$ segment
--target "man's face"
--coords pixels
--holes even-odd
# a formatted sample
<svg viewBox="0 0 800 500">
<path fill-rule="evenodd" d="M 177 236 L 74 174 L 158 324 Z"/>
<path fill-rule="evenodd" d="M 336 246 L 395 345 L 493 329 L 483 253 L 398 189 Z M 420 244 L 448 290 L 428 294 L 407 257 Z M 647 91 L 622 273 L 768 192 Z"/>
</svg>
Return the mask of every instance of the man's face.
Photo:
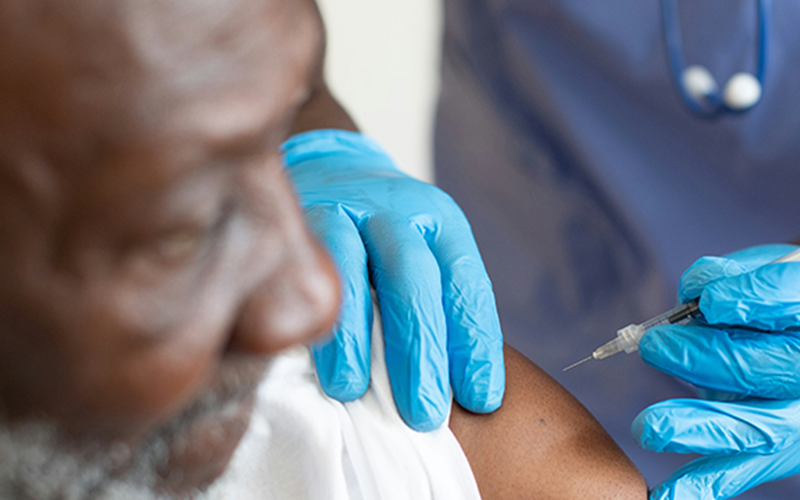
<svg viewBox="0 0 800 500">
<path fill-rule="evenodd" d="M 64 456 L 103 472 L 95 476 L 156 478 L 158 487 L 180 492 L 205 485 L 222 471 L 246 428 L 253 391 L 263 372 L 268 354 L 325 333 L 337 314 L 339 286 L 328 259 L 307 231 L 282 168 L 279 145 L 286 139 L 299 106 L 306 100 L 321 54 L 320 24 L 314 7 L 306 0 L 234 0 L 174 2 L 166 0 L 82 1 L 69 3 L 41 0 L 20 0 L 0 3 L 0 449 L 0 492 L 9 491 L 20 498 L 38 497 L 25 483 L 49 480 L 35 475 L 37 447 L 53 447 L 52 456 Z M 105 479 L 87 480 L 88 495 L 96 496 Z"/>
</svg>

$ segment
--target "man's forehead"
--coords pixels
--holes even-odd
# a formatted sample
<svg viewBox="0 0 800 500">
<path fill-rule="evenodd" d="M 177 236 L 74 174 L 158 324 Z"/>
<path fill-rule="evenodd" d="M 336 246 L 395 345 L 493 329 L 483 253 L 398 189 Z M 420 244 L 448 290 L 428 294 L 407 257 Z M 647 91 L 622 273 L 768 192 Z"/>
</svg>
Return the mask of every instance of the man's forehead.
<svg viewBox="0 0 800 500">
<path fill-rule="evenodd" d="M 322 37 L 318 18 L 311 0 L 78 0 L 66 3 L 59 0 L 12 0 L 0 2 L 0 175 L 0 191 L 12 190 L 26 199 L 25 204 L 50 213 L 58 212 L 64 190 L 76 186 L 83 191 L 109 177 L 117 180 L 116 184 L 133 185 L 133 179 L 145 179 L 148 186 L 166 185 L 208 162 L 208 151 L 260 138 L 279 126 L 308 93 L 311 77 L 321 57 Z M 101 168 L 100 176 L 85 177 L 94 168 Z"/>
<path fill-rule="evenodd" d="M 21 42 L 33 52 L 43 50 L 66 57 L 73 48 L 80 47 L 83 53 L 92 48 L 94 54 L 115 52 L 121 48 L 129 50 L 132 56 L 145 60 L 166 54 L 170 51 L 182 53 L 197 47 L 222 46 L 229 51 L 237 46 L 257 44 L 262 37 L 282 28 L 289 28 L 308 12 L 309 4 L 308 0 L 74 0 L 68 3 L 58 0 L 4 0 L 0 5 L 0 24 L 5 48 L 20 49 L 14 42 Z M 84 42 L 97 42 L 106 41 L 105 46 L 86 46 Z"/>
<path fill-rule="evenodd" d="M 272 119 L 303 97 L 320 54 L 321 34 L 313 11 L 306 0 L 118 0 L 114 1 L 80 0 L 66 4 L 57 0 L 13 0 L 0 4 L 0 68 L 0 101 L 5 112 L 0 110 L 0 134 L 6 135 L 7 128 L 22 130 L 27 119 L 34 126 L 53 129 L 62 139 L 74 144 L 80 135 L 118 134 L 129 140 L 151 131 L 163 137 L 165 126 L 204 127 L 211 138 L 262 125 L 255 122 Z"/>
</svg>

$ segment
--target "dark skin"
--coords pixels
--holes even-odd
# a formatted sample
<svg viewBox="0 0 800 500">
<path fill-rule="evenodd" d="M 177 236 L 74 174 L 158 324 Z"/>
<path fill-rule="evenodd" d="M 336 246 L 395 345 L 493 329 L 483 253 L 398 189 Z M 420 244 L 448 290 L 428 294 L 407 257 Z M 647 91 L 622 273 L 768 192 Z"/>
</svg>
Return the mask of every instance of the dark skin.
<svg viewBox="0 0 800 500">
<path fill-rule="evenodd" d="M 46 416 L 81 441 L 88 438 L 137 444 L 231 372 L 243 381 L 228 392 L 237 409 L 225 417 L 226 439 L 211 442 L 201 425 L 187 431 L 195 448 L 176 450 L 169 467 L 184 472 L 178 490 L 204 485 L 222 472 L 247 425 L 250 398 L 262 371 L 241 368 L 243 358 L 259 358 L 325 334 L 336 317 L 340 287 L 331 261 L 306 228 L 289 182 L 284 176 L 279 146 L 288 136 L 299 107 L 308 99 L 321 52 L 320 24 L 313 3 L 300 1 L 138 2 L 82 3 L 64 11 L 51 2 L 3 2 L 0 12 L 0 194 L 0 397 L 9 420 Z"/>
<path fill-rule="evenodd" d="M 169 468 L 182 471 L 180 482 L 164 481 L 160 488 L 180 493 L 206 485 L 224 470 L 247 425 L 252 397 L 267 356 L 291 345 L 308 342 L 326 333 L 336 317 L 340 288 L 332 263 L 307 228 L 281 164 L 279 146 L 291 133 L 322 127 L 356 128 L 322 83 L 323 38 L 320 18 L 311 0 L 223 0 L 202 3 L 142 0 L 100 3 L 81 0 L 67 10 L 48 0 L 19 0 L 0 4 L 0 228 L 0 402 L 10 422 L 43 416 L 59 424 L 76 445 L 88 439 L 137 445 L 233 372 L 240 384 L 228 391 L 239 409 L 230 416 L 210 416 L 226 429 L 223 439 L 210 439 L 201 422 L 185 431 L 193 446 L 171 452 Z M 468 456 L 484 498 L 646 498 L 645 486 L 635 469 L 586 411 L 551 379 L 513 350 L 507 350 L 507 392 L 503 408 L 491 415 L 473 415 L 455 407 L 450 424 Z"/>
<path fill-rule="evenodd" d="M 641 474 L 586 409 L 559 384 L 516 350 L 506 344 L 504 353 L 506 366 L 506 391 L 502 407 L 490 415 L 476 415 L 454 404 L 450 426 L 466 453 L 484 500 L 573 499 L 643 500 L 647 498 L 647 486 Z"/>
</svg>

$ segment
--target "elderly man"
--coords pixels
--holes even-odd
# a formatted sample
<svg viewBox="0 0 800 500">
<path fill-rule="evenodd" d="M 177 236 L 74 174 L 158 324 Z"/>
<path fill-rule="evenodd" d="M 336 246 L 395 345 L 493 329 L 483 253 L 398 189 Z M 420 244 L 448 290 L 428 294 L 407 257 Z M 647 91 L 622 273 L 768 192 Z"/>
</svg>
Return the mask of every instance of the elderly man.
<svg viewBox="0 0 800 500">
<path fill-rule="evenodd" d="M 330 260 L 306 228 L 283 167 L 280 146 L 292 133 L 318 127 L 353 128 L 320 83 L 323 42 L 320 18 L 311 0 L 125 1 L 80 0 L 67 6 L 55 0 L 12 0 L 0 3 L 0 497 L 30 499 L 191 497 L 209 486 L 225 471 L 250 423 L 255 392 L 271 359 L 282 349 L 311 341 L 328 331 L 336 318 L 341 288 Z M 514 351 L 506 351 L 508 382 L 505 406 L 493 415 L 474 415 L 455 406 L 450 422 L 485 499 L 545 494 L 567 497 L 592 492 L 598 498 L 644 498 L 642 478 L 583 408 L 551 380 Z"/>
</svg>

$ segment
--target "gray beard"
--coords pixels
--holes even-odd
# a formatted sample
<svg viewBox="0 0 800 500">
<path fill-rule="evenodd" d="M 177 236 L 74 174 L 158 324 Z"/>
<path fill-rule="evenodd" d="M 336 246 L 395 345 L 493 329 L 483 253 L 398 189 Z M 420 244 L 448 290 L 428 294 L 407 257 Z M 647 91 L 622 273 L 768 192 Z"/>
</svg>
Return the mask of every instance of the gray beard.
<svg viewBox="0 0 800 500">
<path fill-rule="evenodd" d="M 12 427 L 0 426 L 0 498 L 26 500 L 69 500 L 110 499 L 165 500 L 170 497 L 155 492 L 153 488 L 157 479 L 156 472 L 168 459 L 168 445 L 160 438 L 153 438 L 137 453 L 133 467 L 122 476 L 113 473 L 130 455 L 130 450 L 124 445 L 116 445 L 89 453 L 84 451 L 68 450 L 61 444 L 60 433 L 54 425 L 43 422 L 30 422 Z"/>
<path fill-rule="evenodd" d="M 64 444 L 70 442 L 55 424 L 45 421 L 31 421 L 9 424 L 4 417 L 0 406 L 0 500 L 173 500 L 177 498 L 208 499 L 202 491 L 195 491 L 177 497 L 155 490 L 156 485 L 164 482 L 163 471 L 169 471 L 169 481 L 173 474 L 181 475 L 180 471 L 172 471 L 169 467 L 170 448 L 185 441 L 182 431 L 190 427 L 193 422 L 232 403 L 251 397 L 268 363 L 264 360 L 242 357 L 222 366 L 214 383 L 187 409 L 154 432 L 136 451 L 123 444 L 93 443 L 87 440 L 78 444 Z"/>
</svg>

